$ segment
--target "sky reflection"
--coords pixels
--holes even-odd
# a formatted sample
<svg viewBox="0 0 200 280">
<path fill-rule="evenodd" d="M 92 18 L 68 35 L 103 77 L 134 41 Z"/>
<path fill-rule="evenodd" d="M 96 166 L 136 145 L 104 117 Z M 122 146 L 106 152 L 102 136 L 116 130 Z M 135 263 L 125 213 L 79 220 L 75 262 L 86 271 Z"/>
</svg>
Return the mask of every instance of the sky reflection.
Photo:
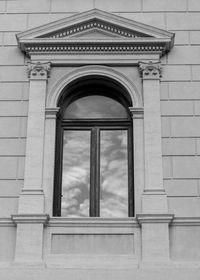
<svg viewBox="0 0 200 280">
<path fill-rule="evenodd" d="M 128 171 L 127 148 L 127 130 L 116 130 L 110 131 L 106 130 L 101 132 L 101 151 L 100 158 L 101 188 L 100 211 L 100 217 L 128 217 Z"/>
<path fill-rule="evenodd" d="M 109 218 L 112 217 L 128 217 L 128 170 L 127 147 L 127 130 L 101 130 L 100 133 L 100 216 Z M 90 131 L 78 131 L 68 130 L 64 132 L 63 159 L 62 192 L 61 215 L 71 217 L 88 217 L 89 215 L 90 174 Z"/>
<path fill-rule="evenodd" d="M 64 118 L 69 119 L 90 118 L 94 118 L 92 119 L 99 118 L 127 118 L 127 113 L 125 109 L 120 103 L 113 99 L 108 97 L 97 95 L 91 95 L 93 96 L 88 96 L 77 99 L 68 106 L 64 116 Z"/>
<path fill-rule="evenodd" d="M 61 215 L 71 217 L 89 216 L 89 193 L 90 185 L 89 187 L 90 178 L 89 180 L 90 174 L 90 131 L 65 131 L 64 134 L 63 159 L 63 165 L 62 188 L 62 196 L 61 211 Z"/>
</svg>

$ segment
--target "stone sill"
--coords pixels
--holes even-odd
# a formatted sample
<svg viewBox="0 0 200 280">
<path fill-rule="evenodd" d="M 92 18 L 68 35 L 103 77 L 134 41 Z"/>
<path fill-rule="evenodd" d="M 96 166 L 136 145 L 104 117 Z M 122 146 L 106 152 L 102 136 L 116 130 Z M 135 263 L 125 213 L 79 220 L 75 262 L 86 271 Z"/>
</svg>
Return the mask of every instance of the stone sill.
<svg viewBox="0 0 200 280">
<path fill-rule="evenodd" d="M 45 226 L 48 227 L 102 227 L 119 227 L 136 228 L 140 227 L 138 222 L 137 222 L 136 218 L 115 219 L 95 218 L 75 218 L 55 217 L 51 217 L 48 222 Z M 175 217 L 171 223 L 170 226 L 200 226 L 200 217 Z M 11 218 L 7 217 L 0 217 L 0 227 L 11 226 L 11 227 L 16 225 L 15 224 Z M 37 222 L 37 218 L 36 220 L 33 222 Z"/>
<path fill-rule="evenodd" d="M 139 227 L 139 225 L 136 219 L 134 218 L 100 218 L 96 217 L 84 218 L 76 218 L 56 217 L 51 217 L 48 222 L 47 227 L 121 227 L 125 228 L 126 227 L 130 228 Z"/>
</svg>

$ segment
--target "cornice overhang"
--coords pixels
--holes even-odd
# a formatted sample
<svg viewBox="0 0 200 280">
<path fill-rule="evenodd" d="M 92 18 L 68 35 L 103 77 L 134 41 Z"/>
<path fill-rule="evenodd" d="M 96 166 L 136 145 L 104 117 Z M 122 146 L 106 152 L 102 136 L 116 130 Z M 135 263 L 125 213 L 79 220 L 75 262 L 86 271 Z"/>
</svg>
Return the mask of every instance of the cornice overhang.
<svg viewBox="0 0 200 280">
<path fill-rule="evenodd" d="M 20 49 L 30 57 L 33 55 L 54 54 L 66 54 L 64 55 L 78 54 L 83 56 L 89 54 L 118 54 L 122 55 L 133 54 L 156 54 L 160 57 L 171 50 L 174 43 L 174 34 L 170 32 L 130 20 L 102 11 L 95 9 L 57 21 L 17 34 L 17 40 Z"/>
</svg>

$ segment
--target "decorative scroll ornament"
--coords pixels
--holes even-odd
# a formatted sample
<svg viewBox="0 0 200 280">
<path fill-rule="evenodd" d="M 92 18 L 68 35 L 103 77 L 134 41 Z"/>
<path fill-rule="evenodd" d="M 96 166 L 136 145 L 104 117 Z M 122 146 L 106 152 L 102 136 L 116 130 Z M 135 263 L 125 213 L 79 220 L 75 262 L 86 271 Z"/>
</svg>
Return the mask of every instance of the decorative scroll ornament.
<svg viewBox="0 0 200 280">
<path fill-rule="evenodd" d="M 149 61 L 151 62 L 140 62 L 139 65 L 139 70 L 143 79 L 160 79 L 162 77 L 161 72 L 162 67 L 161 66 L 160 62 L 155 62 Z"/>
<path fill-rule="evenodd" d="M 31 79 L 42 79 L 40 80 L 46 79 L 50 77 L 50 62 L 45 63 L 37 62 L 29 62 L 28 65 L 28 77 Z"/>
</svg>

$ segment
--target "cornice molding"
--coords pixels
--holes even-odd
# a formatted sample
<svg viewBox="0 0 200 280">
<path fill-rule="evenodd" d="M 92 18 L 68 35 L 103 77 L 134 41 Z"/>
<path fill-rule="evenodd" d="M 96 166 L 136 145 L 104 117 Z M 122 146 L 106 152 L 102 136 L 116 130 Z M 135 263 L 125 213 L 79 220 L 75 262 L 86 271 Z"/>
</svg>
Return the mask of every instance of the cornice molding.
<svg viewBox="0 0 200 280">
<path fill-rule="evenodd" d="M 116 28 L 117 27 L 124 31 L 131 32 L 134 30 L 134 34 L 138 34 L 140 36 L 145 35 L 146 38 L 147 36 L 160 38 L 169 37 L 174 37 L 174 33 L 173 33 L 145 24 L 116 15 L 112 13 L 107 12 L 97 9 L 93 9 L 88 11 L 76 14 L 41 26 L 33 28 L 23 32 L 20 32 L 17 36 L 18 39 L 25 38 L 36 38 L 42 37 L 49 36 L 58 32 L 66 28 L 72 29 L 76 32 L 79 31 L 79 32 L 84 30 L 76 30 L 75 31 L 76 27 L 83 26 L 89 22 L 92 23 L 100 23 L 112 27 Z M 86 26 L 85 28 L 91 28 L 96 27 L 100 29 L 105 28 L 101 26 Z M 112 30 L 108 30 L 110 31 L 118 34 L 118 31 Z"/>
<path fill-rule="evenodd" d="M 174 226 L 198 226 L 199 228 L 200 224 L 200 217 L 175 217 L 171 225 Z"/>
<path fill-rule="evenodd" d="M 137 221 L 138 219 L 139 224 L 148 223 L 171 223 L 174 217 L 174 215 L 172 214 L 137 214 L 136 217 Z"/>
<path fill-rule="evenodd" d="M 161 56 L 167 52 L 167 48 L 165 40 L 161 40 L 155 39 L 148 40 L 145 38 L 147 40 L 123 40 L 119 39 L 119 40 L 106 39 L 103 41 L 98 40 L 91 39 L 93 40 L 77 40 L 79 39 L 74 40 L 72 39 L 65 41 L 59 39 L 57 40 L 54 39 L 50 40 L 34 39 L 36 40 L 27 40 L 21 41 L 21 49 L 28 55 L 34 54 L 34 53 L 38 54 L 47 53 L 58 53 L 76 54 L 74 53 L 80 54 L 84 54 L 88 53 L 95 54 L 123 54 L 146 53 L 155 53 Z"/>
<path fill-rule="evenodd" d="M 20 49 L 30 57 L 35 54 L 79 54 L 83 55 L 92 54 L 125 54 L 123 55 L 139 53 L 139 54 L 148 53 L 163 55 L 171 49 L 174 43 L 174 34 L 160 29 L 130 20 L 102 11 L 95 9 L 86 12 L 48 24 L 39 27 L 17 34 L 17 38 Z"/>
<path fill-rule="evenodd" d="M 2 218 L 4 217 L 0 218 L 0 227 L 13 227 L 14 225 L 14 224 L 11 218 Z"/>
<path fill-rule="evenodd" d="M 53 227 L 64 227 L 62 226 L 69 227 L 98 227 L 102 228 L 102 224 L 103 225 L 107 227 L 123 227 L 121 228 L 128 227 L 138 227 L 138 221 L 136 218 L 118 219 L 112 219 L 92 218 L 74 219 L 62 217 L 51 217 L 44 215 L 43 217 L 45 220 L 47 216 L 48 225 L 46 226 Z M 170 226 L 185 227 L 200 226 L 200 217 L 177 217 L 175 216 L 173 220 L 171 222 Z M 13 227 L 16 219 L 18 215 L 12 215 L 12 217 L 10 218 L 0 218 L 0 227 L 10 226 Z M 25 219 L 25 215 L 20 215 L 23 216 L 23 220 Z M 36 215 L 31 215 L 31 219 L 32 218 Z M 171 218 L 171 214 L 170 217 L 168 218 Z M 26 217 L 27 219 L 27 214 Z"/>
<path fill-rule="evenodd" d="M 40 223 L 45 224 L 47 223 L 49 219 L 49 215 L 45 214 L 13 214 L 15 215 L 11 215 L 11 218 L 15 224 L 24 224 L 29 223 L 33 224 L 37 223 L 36 224 Z"/>
</svg>

